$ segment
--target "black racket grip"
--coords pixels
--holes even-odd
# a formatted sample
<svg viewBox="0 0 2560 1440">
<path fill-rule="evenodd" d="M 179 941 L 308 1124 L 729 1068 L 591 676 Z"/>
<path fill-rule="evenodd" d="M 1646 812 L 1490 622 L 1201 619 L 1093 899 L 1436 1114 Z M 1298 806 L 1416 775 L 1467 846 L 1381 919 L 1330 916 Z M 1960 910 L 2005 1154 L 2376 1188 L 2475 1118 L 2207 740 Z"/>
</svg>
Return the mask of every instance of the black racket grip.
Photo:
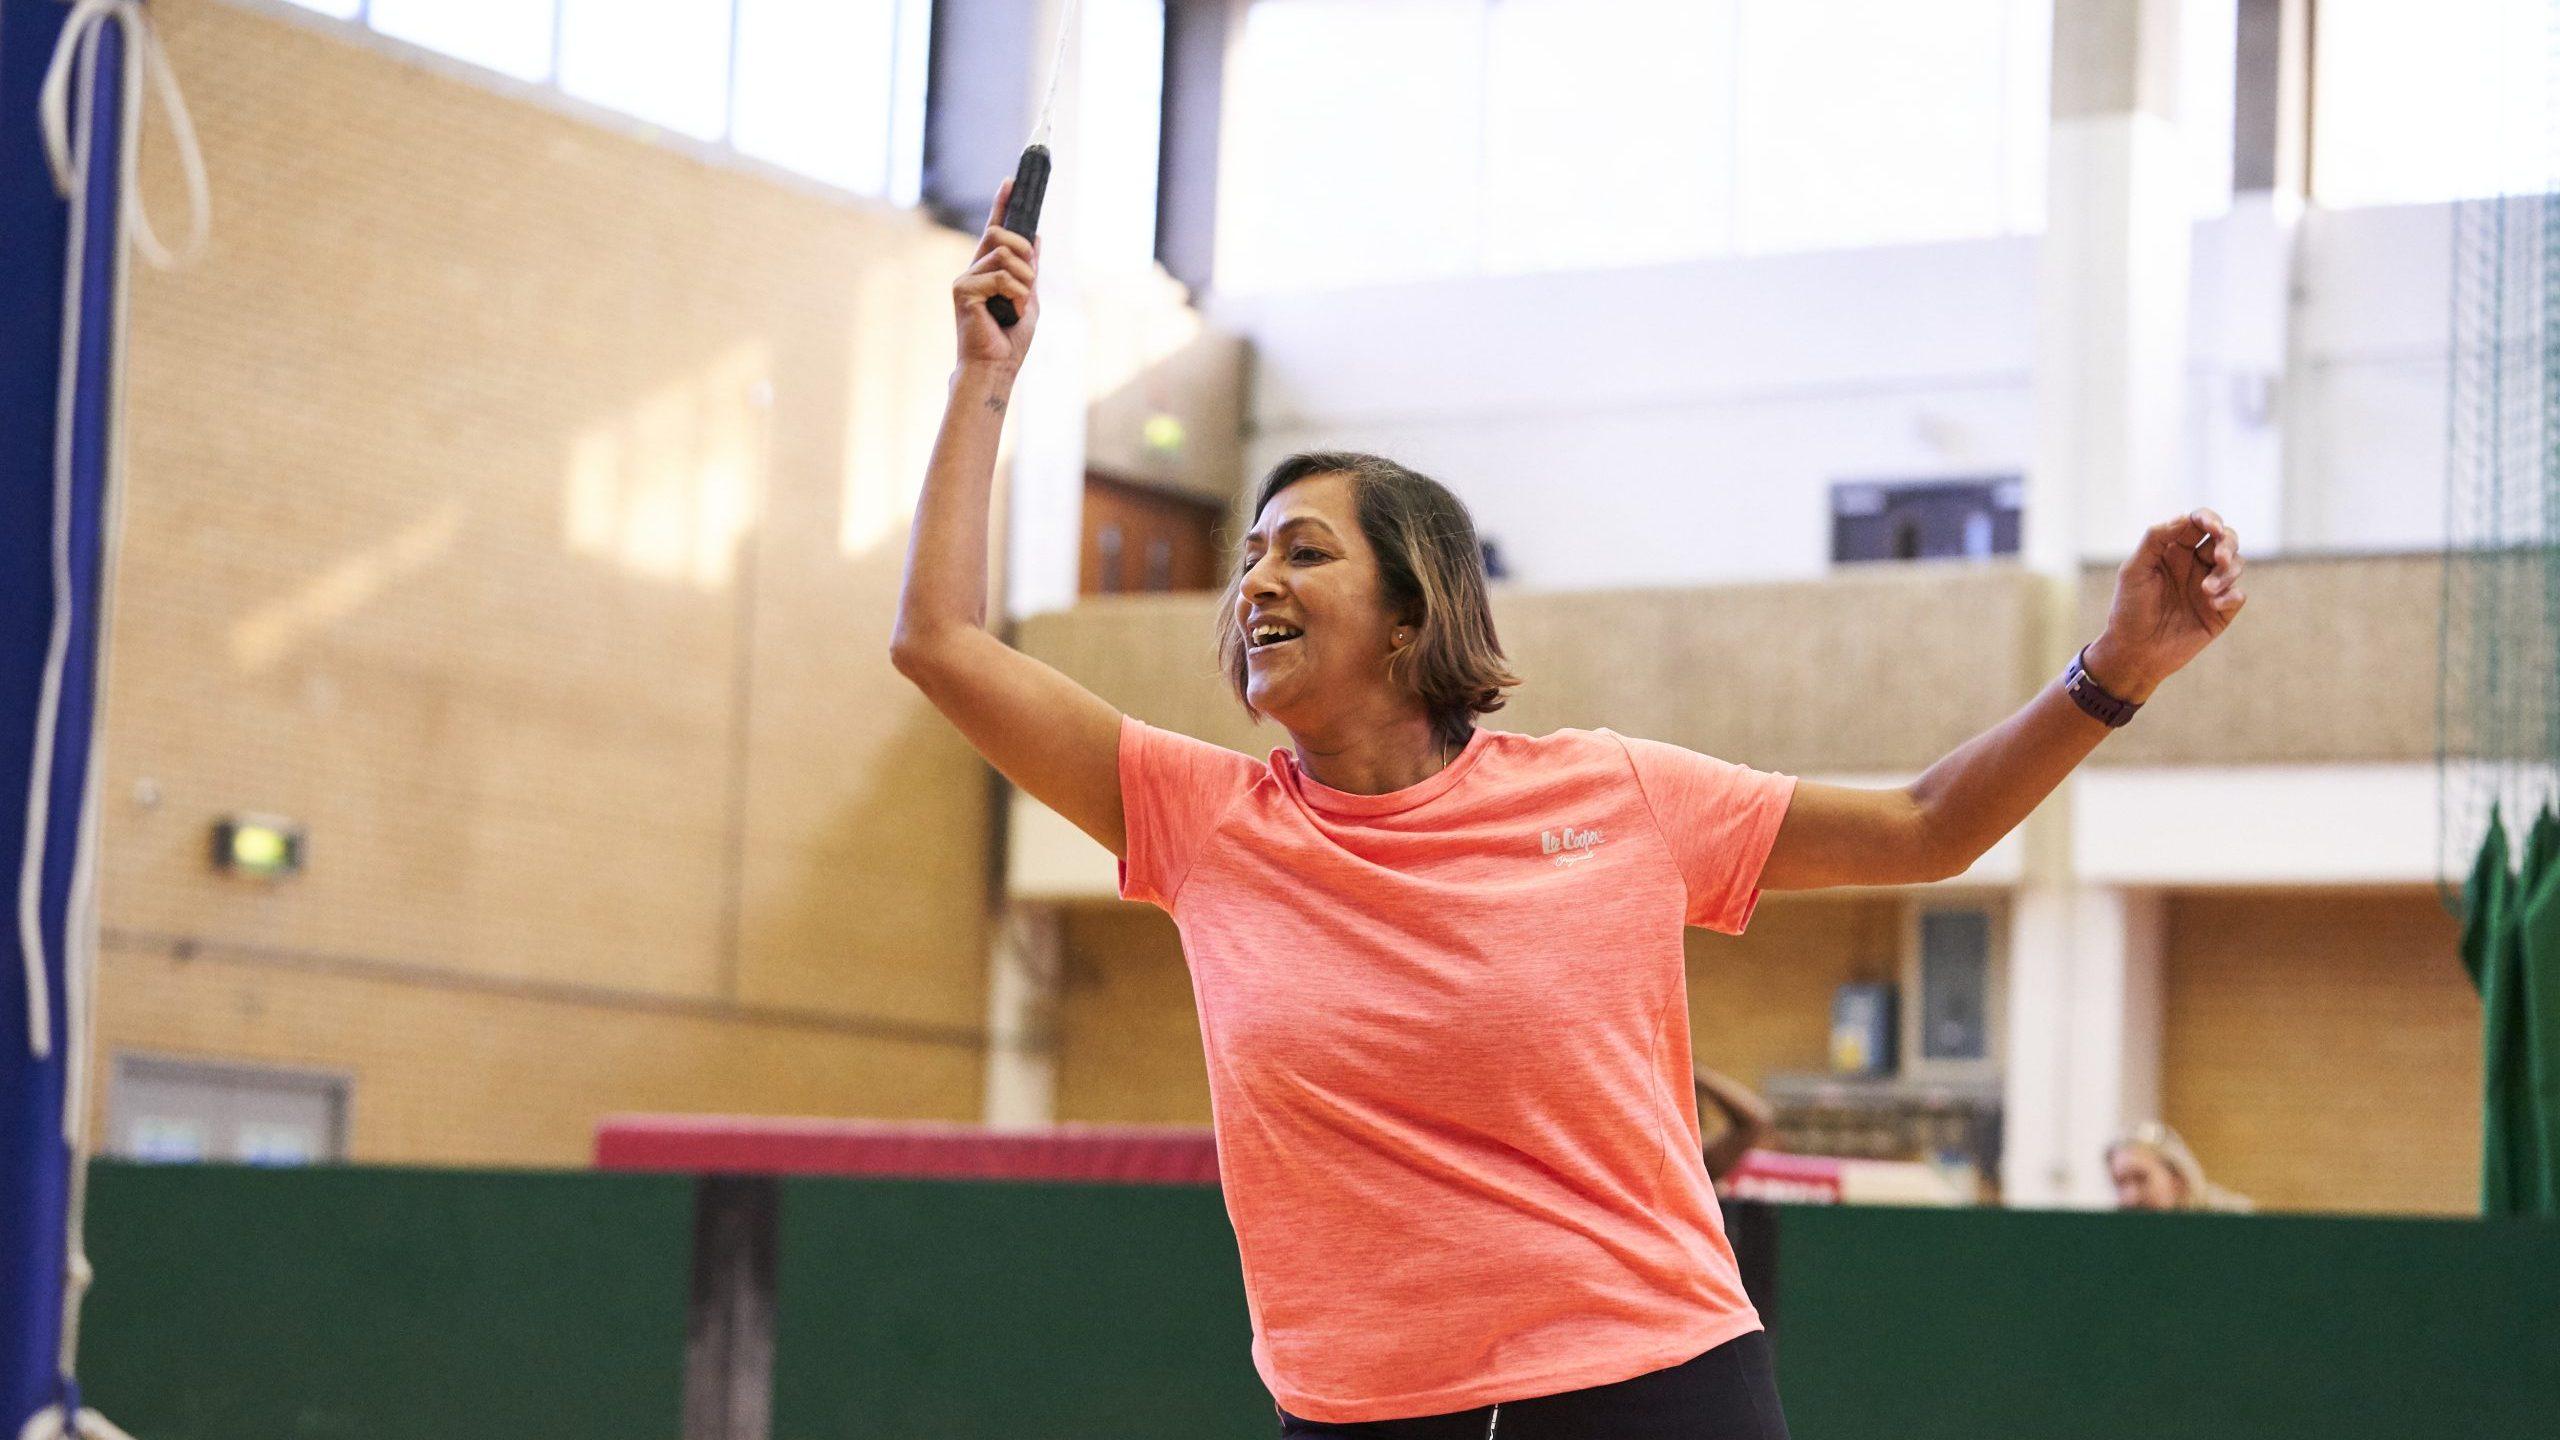
<svg viewBox="0 0 2560 1440">
<path fill-rule="evenodd" d="M 1052 167 L 1051 153 L 1045 145 L 1033 144 L 1022 153 L 1001 227 L 1029 239 L 1035 236 Z M 988 310 L 1000 326 L 1009 329 L 1019 322 L 1017 308 L 1009 297 L 999 295 L 989 298 Z"/>
</svg>

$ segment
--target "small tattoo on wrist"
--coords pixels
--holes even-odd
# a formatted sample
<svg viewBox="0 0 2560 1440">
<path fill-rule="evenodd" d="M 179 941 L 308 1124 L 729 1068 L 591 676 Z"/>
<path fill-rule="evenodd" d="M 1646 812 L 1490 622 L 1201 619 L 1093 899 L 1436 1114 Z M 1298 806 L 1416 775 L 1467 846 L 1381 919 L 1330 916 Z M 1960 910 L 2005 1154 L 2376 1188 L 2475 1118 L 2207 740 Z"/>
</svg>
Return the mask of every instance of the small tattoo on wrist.
<svg viewBox="0 0 2560 1440">
<path fill-rule="evenodd" d="M 985 398 L 985 406 L 989 412 L 999 415 L 1004 414 L 1007 408 L 1008 402 L 1006 397 L 998 395 L 991 395 Z"/>
</svg>

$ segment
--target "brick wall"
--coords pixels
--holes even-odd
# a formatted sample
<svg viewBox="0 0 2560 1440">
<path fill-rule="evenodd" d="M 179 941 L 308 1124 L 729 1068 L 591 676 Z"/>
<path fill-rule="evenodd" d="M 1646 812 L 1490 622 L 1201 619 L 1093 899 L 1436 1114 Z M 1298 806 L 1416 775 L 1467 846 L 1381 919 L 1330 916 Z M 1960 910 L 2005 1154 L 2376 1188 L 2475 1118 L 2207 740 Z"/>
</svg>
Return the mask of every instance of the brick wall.
<svg viewBox="0 0 2560 1440">
<path fill-rule="evenodd" d="M 1069 908 L 1064 915 L 1056 1113 L 1064 1121 L 1208 1125 L 1211 1117 L 1203 1048 L 1189 976 L 1172 920 L 1150 906 L 1110 905 Z"/>
<path fill-rule="evenodd" d="M 2177 896 L 2169 906 L 2163 1053 L 2163 1110 L 2198 1153 L 2209 1175 L 2267 1208 L 2476 1214 L 2480 1157 L 2480 1009 L 2455 951 L 2456 927 L 2430 891 L 2315 893 Z"/>
<path fill-rule="evenodd" d="M 1890 983 L 1897 979 L 1901 900 L 1868 896 L 1766 896 L 1742 938 L 1695 930 L 1687 931 L 1693 1047 L 1699 1061 L 1756 1088 L 1778 1072 L 1828 1071 L 1830 1009 L 1835 988 L 1851 982 Z"/>
<path fill-rule="evenodd" d="M 947 289 L 971 242 L 918 219 L 678 152 L 411 60 L 329 25 L 201 0 L 153 5 L 201 132 L 216 205 L 212 254 L 185 274 L 137 272 L 132 294 L 130 480 L 105 751 L 105 1049 L 320 1064 L 352 1073 L 358 1159 L 577 1163 L 594 1115 L 617 1108 L 742 1109 L 974 1118 L 982 1059 L 988 789 L 982 764 L 886 663 L 905 526 L 951 363 Z M 272 810 L 309 825 L 309 872 L 273 888 L 224 880 L 203 858 L 217 815 Z M 156 132 L 145 176 L 164 216 L 180 193 Z"/>
</svg>

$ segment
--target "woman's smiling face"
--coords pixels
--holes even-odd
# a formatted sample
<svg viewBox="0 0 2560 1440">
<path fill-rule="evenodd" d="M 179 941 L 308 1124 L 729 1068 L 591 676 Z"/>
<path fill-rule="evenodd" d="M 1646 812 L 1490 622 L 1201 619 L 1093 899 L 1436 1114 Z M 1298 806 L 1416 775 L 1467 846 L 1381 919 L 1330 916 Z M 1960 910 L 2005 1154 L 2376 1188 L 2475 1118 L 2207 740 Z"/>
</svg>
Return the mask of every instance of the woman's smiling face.
<svg viewBox="0 0 2560 1440">
<path fill-rule="evenodd" d="M 1330 718 L 1360 706 L 1361 698 L 1392 687 L 1386 662 L 1395 648 L 1396 617 L 1389 611 L 1379 561 L 1358 524 L 1356 483 L 1347 475 L 1329 473 L 1291 484 L 1270 500 L 1245 538 L 1244 565 L 1233 620 L 1245 636 L 1246 700 L 1255 710 L 1295 732 L 1322 729 Z"/>
</svg>

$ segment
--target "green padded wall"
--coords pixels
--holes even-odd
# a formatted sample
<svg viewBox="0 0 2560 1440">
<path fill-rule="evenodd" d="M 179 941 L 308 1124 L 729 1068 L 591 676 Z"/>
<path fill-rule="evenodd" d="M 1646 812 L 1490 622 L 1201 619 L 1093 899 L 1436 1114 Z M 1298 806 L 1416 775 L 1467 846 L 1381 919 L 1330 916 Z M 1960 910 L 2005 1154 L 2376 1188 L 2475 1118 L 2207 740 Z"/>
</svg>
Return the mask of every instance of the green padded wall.
<svg viewBox="0 0 2560 1440">
<path fill-rule="evenodd" d="M 137 1166 L 98 1162 L 92 1174 L 88 1247 L 100 1274 L 85 1315 L 81 1369 L 90 1403 L 142 1440 L 274 1440 L 279 1437 L 445 1440 L 466 1436 L 539 1436 L 546 1440 L 657 1440 L 677 1433 L 693 1182 L 673 1177 L 333 1168 L 272 1170 L 203 1165 Z"/>
<path fill-rule="evenodd" d="M 1786 1208 L 1779 1251 L 1781 1380 L 1797 1440 L 2158 1440 L 2359 1440 L 2560 1435 L 2560 1225 L 2537 1223 Z M 144 1440 L 505 1435 L 671 1440 L 677 1428 L 693 1183 L 687 1177 L 341 1169 L 283 1171 L 100 1164 L 93 1187 L 92 1249 L 102 1273 L 89 1313 L 83 1367 L 95 1402 Z M 1214 1189 L 792 1179 L 783 1189 L 774 1439 L 1243 1440 L 1277 1433 L 1254 1372 L 1232 1235 Z"/>
<path fill-rule="evenodd" d="M 1042 1440 L 1240 1440 L 1277 1434 L 1270 1400 L 1249 1362 L 1250 1335 L 1235 1247 L 1219 1191 L 1208 1188 L 1063 1184 L 793 1180 L 785 1186 L 781 1221 L 774 1440 L 852 1440 L 856 1437 L 1038 1437 Z"/>
<path fill-rule="evenodd" d="M 2560 1227 L 2542 1223 L 1799 1208 L 1784 1215 L 1777 1342 L 1782 1386 L 1796 1440 L 2156 1440 L 2167 1435 L 2259 1440 L 2408 1440 L 2415 1436 L 2515 1440 L 2560 1434 Z"/>
</svg>

